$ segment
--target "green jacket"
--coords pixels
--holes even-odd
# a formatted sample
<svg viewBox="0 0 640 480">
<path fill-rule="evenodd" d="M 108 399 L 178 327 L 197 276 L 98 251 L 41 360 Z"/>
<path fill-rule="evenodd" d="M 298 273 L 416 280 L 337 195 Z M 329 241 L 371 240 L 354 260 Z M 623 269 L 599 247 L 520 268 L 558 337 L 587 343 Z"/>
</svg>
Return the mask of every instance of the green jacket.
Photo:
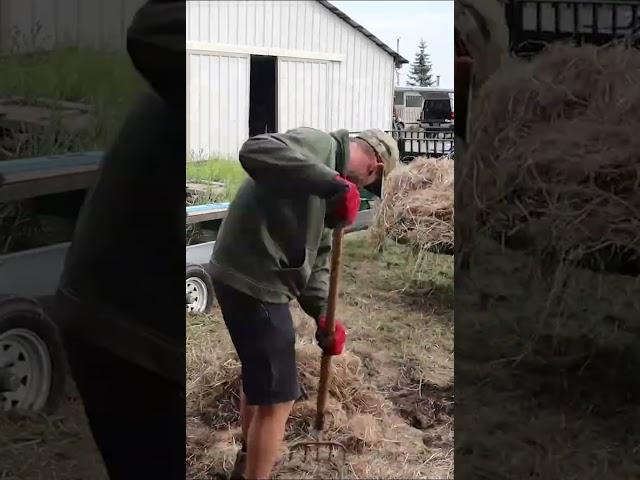
<svg viewBox="0 0 640 480">
<path fill-rule="evenodd" d="M 332 230 L 325 226 L 326 201 L 344 189 L 344 185 L 334 178 L 343 172 L 349 158 L 349 138 L 346 129 L 328 134 L 311 128 L 298 128 L 283 133 L 257 135 L 246 141 L 239 152 L 240 163 L 250 176 L 240 188 L 219 231 L 210 263 L 210 272 L 214 281 L 223 283 L 267 303 L 287 303 L 296 298 L 305 312 L 316 320 L 326 312 L 332 239 Z"/>
</svg>

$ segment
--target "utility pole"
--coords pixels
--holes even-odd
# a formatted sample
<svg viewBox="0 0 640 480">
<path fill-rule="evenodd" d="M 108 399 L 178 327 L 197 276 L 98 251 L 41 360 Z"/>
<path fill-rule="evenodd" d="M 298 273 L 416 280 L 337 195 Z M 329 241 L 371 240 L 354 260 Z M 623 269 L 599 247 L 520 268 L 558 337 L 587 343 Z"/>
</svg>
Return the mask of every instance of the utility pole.
<svg viewBox="0 0 640 480">
<path fill-rule="evenodd" d="M 440 75 L 436 75 L 436 87 L 439 87 L 440 83 Z"/>
<path fill-rule="evenodd" d="M 399 86 L 399 67 L 396 67 L 396 85 Z M 400 38 L 399 36 L 397 39 L 397 46 L 396 50 L 399 55 L 399 50 Z"/>
</svg>

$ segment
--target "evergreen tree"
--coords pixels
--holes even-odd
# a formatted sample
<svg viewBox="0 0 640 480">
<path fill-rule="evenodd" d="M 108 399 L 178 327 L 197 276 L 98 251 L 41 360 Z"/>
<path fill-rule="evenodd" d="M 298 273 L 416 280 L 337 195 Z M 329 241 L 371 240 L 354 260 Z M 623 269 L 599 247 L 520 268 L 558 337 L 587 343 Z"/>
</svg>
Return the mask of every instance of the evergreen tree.
<svg viewBox="0 0 640 480">
<path fill-rule="evenodd" d="M 411 65 L 409 74 L 408 75 L 407 85 L 412 86 L 433 86 L 434 82 L 431 75 L 432 66 L 429 55 L 426 51 L 426 44 L 422 38 L 418 47 L 418 51 L 415 55 L 415 59 Z"/>
</svg>

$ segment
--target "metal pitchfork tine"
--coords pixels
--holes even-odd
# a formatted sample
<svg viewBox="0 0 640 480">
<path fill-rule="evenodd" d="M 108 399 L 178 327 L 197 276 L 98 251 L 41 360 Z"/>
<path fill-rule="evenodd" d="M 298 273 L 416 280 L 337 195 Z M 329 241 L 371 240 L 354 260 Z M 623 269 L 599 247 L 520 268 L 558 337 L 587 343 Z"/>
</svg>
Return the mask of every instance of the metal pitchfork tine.
<svg viewBox="0 0 640 480">
<path fill-rule="evenodd" d="M 328 452 L 327 460 L 333 460 L 335 450 L 340 450 L 336 454 L 336 459 L 341 452 L 342 464 L 346 463 L 346 456 L 347 454 L 346 447 L 338 442 L 322 441 L 310 441 L 308 442 L 302 442 L 292 445 L 289 454 L 289 460 L 293 458 L 295 451 L 300 450 L 304 450 L 304 455 L 303 460 L 306 462 L 309 458 L 309 454 L 314 446 L 315 454 L 315 460 L 320 461 L 320 453 L 323 447 L 328 447 Z"/>
<path fill-rule="evenodd" d="M 328 448 L 329 452 L 328 459 L 333 461 L 335 449 L 342 453 L 342 464 L 346 463 L 347 451 L 344 445 L 338 442 L 326 441 L 322 440 L 322 432 L 324 428 L 324 416 L 328 393 L 328 389 L 331 372 L 331 356 L 323 352 L 321 360 L 321 366 L 317 402 L 317 409 L 314 427 L 316 440 L 296 443 L 290 447 L 289 460 L 293 458 L 295 451 L 304 450 L 304 462 L 308 460 L 310 451 L 315 450 L 315 460 L 320 461 L 320 452 L 322 448 Z M 334 332 L 335 324 L 335 315 L 337 303 L 339 278 L 340 274 L 342 247 L 344 232 L 343 228 L 336 228 L 333 233 L 333 241 L 329 290 L 326 320 L 326 329 Z"/>
</svg>

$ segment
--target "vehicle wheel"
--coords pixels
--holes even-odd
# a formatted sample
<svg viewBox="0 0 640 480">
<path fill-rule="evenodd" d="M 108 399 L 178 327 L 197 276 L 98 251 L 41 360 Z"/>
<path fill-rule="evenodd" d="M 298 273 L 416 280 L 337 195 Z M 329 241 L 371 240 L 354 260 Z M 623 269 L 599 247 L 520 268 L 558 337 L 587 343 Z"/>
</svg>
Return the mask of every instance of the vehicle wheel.
<svg viewBox="0 0 640 480">
<path fill-rule="evenodd" d="M 213 288 L 211 279 L 209 275 L 202 266 L 196 265 L 187 265 L 186 272 L 186 312 L 191 313 L 200 314 L 209 312 L 213 304 L 214 296 Z"/>
<path fill-rule="evenodd" d="M 10 378 L 11 387 L 0 393 L 0 411 L 27 410 L 52 412 L 56 410 L 64 396 L 67 372 L 62 343 L 56 326 L 46 315 L 36 302 L 16 297 L 0 299 L 0 368 L 6 380 Z"/>
</svg>

